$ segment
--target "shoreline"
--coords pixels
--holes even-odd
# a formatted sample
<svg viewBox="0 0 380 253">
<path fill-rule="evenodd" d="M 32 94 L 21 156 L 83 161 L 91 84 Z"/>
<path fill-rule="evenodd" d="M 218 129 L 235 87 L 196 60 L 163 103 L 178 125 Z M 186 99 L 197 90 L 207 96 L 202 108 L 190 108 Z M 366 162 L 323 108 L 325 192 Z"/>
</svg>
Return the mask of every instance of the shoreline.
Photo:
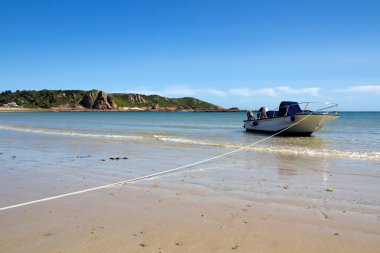
<svg viewBox="0 0 380 253">
<path fill-rule="evenodd" d="M 378 199 L 374 186 L 378 180 L 376 176 L 349 174 L 341 174 L 333 170 L 329 172 L 308 170 L 294 174 L 290 165 L 283 164 L 277 178 L 264 163 L 255 165 L 254 170 L 246 167 L 257 159 L 248 152 L 236 155 L 227 160 L 215 161 L 212 165 L 202 166 L 197 170 L 191 170 L 140 182 L 126 184 L 7 210 L 0 211 L 0 251 L 17 253 L 46 252 L 98 253 L 103 252 L 159 252 L 163 253 L 202 252 L 212 252 L 225 253 L 230 252 L 259 253 L 284 252 L 300 253 L 339 252 L 352 253 L 363 252 L 374 253 L 380 251 L 380 221 Z M 162 156 L 157 145 L 148 149 L 149 159 L 143 163 L 140 159 L 145 157 L 146 148 L 142 143 L 140 152 L 129 151 L 128 160 L 109 160 L 101 162 L 108 169 L 97 168 L 93 175 L 85 171 L 81 174 L 75 173 L 68 178 L 61 178 L 59 162 L 69 158 L 61 158 L 54 167 L 54 173 L 44 176 L 33 172 L 15 185 L 11 183 L 3 184 L 5 196 L 9 195 L 9 205 L 95 187 L 128 177 L 130 173 L 122 174 L 119 168 L 130 167 L 152 173 L 150 164 Z M 86 164 L 100 161 L 106 156 L 101 151 L 82 157 L 78 155 L 73 158 Z M 14 162 L 23 158 L 22 154 L 17 154 L 17 158 L 11 158 L 12 152 L 1 154 Z M 182 159 L 169 166 L 173 167 L 188 162 Z M 324 174 L 329 178 L 326 184 L 319 182 Z M 35 184 L 42 187 L 36 192 L 32 191 Z M 126 144 L 135 150 L 137 144 Z M 39 177 L 31 183 L 30 178 Z M 236 188 L 237 183 L 245 186 Z M 25 191 L 30 192 L 29 196 L 25 196 Z M 353 187 L 351 182 L 359 183 Z M 187 150 L 180 150 L 184 155 Z"/>
</svg>

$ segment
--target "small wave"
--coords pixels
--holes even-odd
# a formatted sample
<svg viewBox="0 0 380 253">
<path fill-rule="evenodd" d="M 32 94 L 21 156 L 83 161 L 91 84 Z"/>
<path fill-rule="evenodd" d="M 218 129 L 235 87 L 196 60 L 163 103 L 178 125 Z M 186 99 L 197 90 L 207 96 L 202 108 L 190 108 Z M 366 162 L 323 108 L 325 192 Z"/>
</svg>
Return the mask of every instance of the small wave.
<svg viewBox="0 0 380 253">
<path fill-rule="evenodd" d="M 153 135 L 154 138 L 158 140 L 169 142 L 173 142 L 187 144 L 203 145 L 208 146 L 213 146 L 224 147 L 228 147 L 224 144 L 216 143 L 200 141 L 198 140 L 193 140 L 185 138 L 180 137 L 168 136 L 157 135 Z"/>
<path fill-rule="evenodd" d="M 154 135 L 154 137 L 162 141 L 197 145 L 201 145 L 218 147 L 222 147 L 232 149 L 242 149 L 250 151 L 254 151 L 258 152 L 279 154 L 286 155 L 321 157 L 334 157 L 347 158 L 357 160 L 365 160 L 380 161 L 380 152 L 371 152 L 349 151 L 345 150 L 325 149 L 317 149 L 301 147 L 288 147 L 284 148 L 280 146 L 266 146 L 261 144 L 257 146 L 249 146 L 249 147 L 241 145 L 202 141 L 189 139 L 178 137 L 164 136 Z"/>
<path fill-rule="evenodd" d="M 209 146 L 232 149 L 234 150 L 241 149 L 258 152 L 269 153 L 284 155 L 304 156 L 315 157 L 332 157 L 345 158 L 357 160 L 363 160 L 380 161 L 380 152 L 369 152 L 353 151 L 329 149 L 317 149 L 302 147 L 290 147 L 288 146 L 284 147 L 276 145 L 268 146 L 262 144 L 255 146 L 251 146 L 225 143 L 211 142 L 185 138 L 172 136 L 159 135 L 139 136 L 125 135 L 103 134 L 82 133 L 71 131 L 65 131 L 53 129 L 45 129 L 29 127 L 23 127 L 0 125 L 0 129 L 41 134 L 63 136 L 98 138 L 121 139 L 146 140 L 156 140 L 164 142 L 172 142 L 184 144 Z"/>
<path fill-rule="evenodd" d="M 147 137 L 141 136 L 120 135 L 104 134 L 99 134 L 83 133 L 71 131 L 66 131 L 50 129 L 46 129 L 27 127 L 6 126 L 2 125 L 4 126 L 0 126 L 0 129 L 7 130 L 15 131 L 32 133 L 39 134 L 53 135 L 64 136 L 81 137 L 100 138 L 104 138 L 123 139 L 147 139 Z"/>
</svg>

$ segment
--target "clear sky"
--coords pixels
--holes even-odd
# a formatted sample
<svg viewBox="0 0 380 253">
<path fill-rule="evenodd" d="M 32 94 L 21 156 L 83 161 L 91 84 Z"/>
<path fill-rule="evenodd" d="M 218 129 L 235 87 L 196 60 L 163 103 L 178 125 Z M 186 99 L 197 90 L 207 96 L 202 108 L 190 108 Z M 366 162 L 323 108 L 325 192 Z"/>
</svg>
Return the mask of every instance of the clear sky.
<svg viewBox="0 0 380 253">
<path fill-rule="evenodd" d="M 193 96 L 226 107 L 255 108 L 265 105 L 269 107 L 278 105 L 281 100 L 338 101 L 341 110 L 380 110 L 380 0 L 337 1 L 329 0 L 277 0 L 248 1 L 236 0 L 199 1 L 191 0 L 138 0 L 134 1 L 96 0 L 83 1 L 79 0 L 0 0 L 0 91 L 30 89 L 100 89 L 109 92 L 135 92 L 149 94 L 158 94 L 170 97 Z"/>
</svg>

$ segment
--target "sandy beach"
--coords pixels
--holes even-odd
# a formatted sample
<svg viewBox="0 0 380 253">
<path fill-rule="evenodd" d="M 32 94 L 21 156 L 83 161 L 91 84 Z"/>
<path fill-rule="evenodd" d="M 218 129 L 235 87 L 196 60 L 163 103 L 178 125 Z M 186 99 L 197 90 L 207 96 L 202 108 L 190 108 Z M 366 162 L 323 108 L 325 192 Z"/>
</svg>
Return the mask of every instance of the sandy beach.
<svg viewBox="0 0 380 253">
<path fill-rule="evenodd" d="M 358 208 L 342 207 L 341 203 L 334 201 L 302 201 L 296 202 L 290 199 L 243 196 L 237 198 L 232 195 L 227 197 L 219 193 L 184 187 L 147 182 L 142 185 L 133 185 L 96 192 L 74 197 L 1 212 L 1 252 L 379 252 L 380 247 L 379 208 Z"/>
<path fill-rule="evenodd" d="M 337 173 L 326 174 L 330 181 L 329 185 L 321 188 L 319 184 L 321 172 L 300 171 L 296 172 L 292 166 L 286 165 L 282 169 L 281 174 L 277 177 L 256 168 L 256 162 L 244 154 L 232 157 L 227 161 L 218 162 L 193 170 L 126 185 L 104 189 L 12 209 L 0 211 L 0 252 L 202 252 L 380 252 L 380 216 L 379 197 L 373 188 L 378 181 L 378 177 Z M 98 184 L 83 177 L 80 184 L 60 183 L 66 185 L 66 192 L 89 188 Z M 21 180 L 21 185 L 5 187 L 17 198 L 17 194 L 33 188 L 28 183 Z M 51 191 L 43 195 L 52 195 L 61 191 L 58 183 L 42 190 Z M 241 179 L 243 184 L 250 182 L 245 190 L 234 190 L 234 184 L 238 184 Z M 246 177 L 243 181 L 240 176 L 230 176 L 227 169 L 234 166 L 237 173 Z M 219 185 L 212 191 L 207 185 Z M 357 186 L 350 185 L 353 181 L 360 182 Z M 30 198 L 37 198 L 37 194 L 32 193 Z"/>
</svg>

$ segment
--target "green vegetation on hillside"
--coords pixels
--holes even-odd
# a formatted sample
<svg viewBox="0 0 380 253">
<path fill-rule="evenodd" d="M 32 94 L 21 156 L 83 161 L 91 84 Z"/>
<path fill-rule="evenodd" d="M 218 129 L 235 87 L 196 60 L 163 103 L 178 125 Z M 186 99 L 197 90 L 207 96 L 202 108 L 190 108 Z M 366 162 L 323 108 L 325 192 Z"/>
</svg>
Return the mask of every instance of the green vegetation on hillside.
<svg viewBox="0 0 380 253">
<path fill-rule="evenodd" d="M 116 104 L 121 107 L 151 107 L 168 108 L 191 109 L 214 110 L 220 108 L 219 106 L 194 98 L 190 97 L 178 98 L 168 98 L 156 95 L 147 95 L 133 94 L 117 93 L 113 93 L 112 95 L 114 99 Z"/>
<path fill-rule="evenodd" d="M 156 95 L 146 95 L 126 93 L 121 93 L 107 94 L 104 92 L 96 90 L 87 91 L 79 90 L 42 90 L 38 91 L 32 90 L 25 90 L 21 91 L 17 90 L 16 92 L 6 91 L 0 93 L 0 106 L 6 104 L 14 102 L 19 106 L 34 108 L 68 107 L 77 107 L 84 106 L 85 108 L 96 109 L 115 109 L 118 107 L 129 107 L 148 108 L 163 109 L 167 108 L 174 109 L 215 110 L 221 109 L 220 107 L 192 97 L 176 98 L 168 98 Z"/>
<path fill-rule="evenodd" d="M 21 91 L 17 90 L 16 92 L 6 91 L 0 93 L 0 105 L 9 103 L 14 102 L 20 106 L 34 108 L 46 108 L 64 106 L 77 106 L 82 97 L 86 94 L 86 91 L 78 90 L 42 90 L 38 91 L 32 90 L 25 90 Z"/>
</svg>

